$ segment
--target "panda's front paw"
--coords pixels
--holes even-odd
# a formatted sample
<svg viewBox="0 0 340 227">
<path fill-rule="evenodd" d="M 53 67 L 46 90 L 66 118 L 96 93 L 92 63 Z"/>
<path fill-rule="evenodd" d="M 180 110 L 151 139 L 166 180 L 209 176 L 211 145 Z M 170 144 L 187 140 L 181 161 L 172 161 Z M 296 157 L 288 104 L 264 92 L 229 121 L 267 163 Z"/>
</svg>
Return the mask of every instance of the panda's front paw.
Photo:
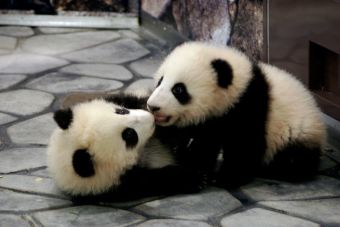
<svg viewBox="0 0 340 227">
<path fill-rule="evenodd" d="M 209 176 L 206 174 L 196 170 L 193 170 L 189 168 L 185 168 L 181 166 L 168 166 L 170 167 L 163 168 L 163 172 L 161 181 L 167 179 L 163 186 L 170 193 L 195 193 L 200 191 L 204 189 L 208 186 L 209 182 Z"/>
<path fill-rule="evenodd" d="M 208 174 L 202 173 L 200 177 L 201 179 L 200 178 L 198 186 L 199 190 L 203 190 L 203 189 L 207 188 L 207 187 L 209 184 L 209 178 Z"/>
<path fill-rule="evenodd" d="M 195 193 L 204 190 L 209 184 L 209 178 L 208 174 L 196 171 L 189 171 L 191 172 L 185 182 L 183 182 L 186 188 L 188 193 Z"/>
</svg>

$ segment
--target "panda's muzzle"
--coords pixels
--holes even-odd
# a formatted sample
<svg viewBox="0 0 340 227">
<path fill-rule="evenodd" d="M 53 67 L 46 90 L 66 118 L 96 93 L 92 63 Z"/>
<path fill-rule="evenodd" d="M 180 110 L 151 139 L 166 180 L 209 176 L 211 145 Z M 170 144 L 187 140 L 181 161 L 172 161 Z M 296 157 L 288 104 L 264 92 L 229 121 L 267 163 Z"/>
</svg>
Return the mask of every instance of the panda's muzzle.
<svg viewBox="0 0 340 227">
<path fill-rule="evenodd" d="M 147 105 L 148 110 L 153 113 L 154 113 L 160 110 L 160 107 L 157 106 Z"/>
<path fill-rule="evenodd" d="M 169 122 L 171 118 L 171 116 L 166 115 L 162 115 L 162 114 L 158 112 L 162 109 L 160 107 L 147 104 L 147 107 L 150 112 L 154 115 L 155 121 L 156 124 L 160 124 L 164 123 L 162 124 Z"/>
<path fill-rule="evenodd" d="M 154 114 L 154 116 L 156 124 L 165 123 L 169 122 L 171 118 L 171 116 L 166 116 L 158 114 Z"/>
</svg>

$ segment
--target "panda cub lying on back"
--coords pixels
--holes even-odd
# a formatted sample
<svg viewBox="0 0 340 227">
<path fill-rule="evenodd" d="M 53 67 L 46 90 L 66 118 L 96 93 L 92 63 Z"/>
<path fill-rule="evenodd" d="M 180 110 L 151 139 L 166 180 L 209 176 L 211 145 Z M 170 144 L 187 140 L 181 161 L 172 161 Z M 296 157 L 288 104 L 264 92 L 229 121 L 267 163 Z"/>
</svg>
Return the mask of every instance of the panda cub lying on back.
<svg viewBox="0 0 340 227">
<path fill-rule="evenodd" d="M 192 167 L 213 174 L 215 170 L 217 157 L 222 149 L 223 155 L 223 161 L 217 175 L 218 184 L 227 187 L 237 186 L 246 182 L 254 175 L 262 175 L 287 180 L 299 180 L 314 175 L 318 168 L 320 154 L 325 137 L 325 128 L 320 116 L 320 112 L 312 96 L 301 83 L 291 75 L 284 71 L 264 63 L 253 64 L 243 53 L 229 47 L 216 47 L 205 43 L 191 42 L 177 47 L 165 60 L 156 73 L 157 86 L 147 102 L 149 110 L 153 112 L 157 124 L 164 127 L 159 133 L 159 138 L 173 138 L 173 141 L 166 141 L 176 152 L 179 161 L 182 165 Z"/>
<path fill-rule="evenodd" d="M 147 98 L 124 94 L 120 94 L 101 99 L 96 99 L 89 102 L 80 103 L 69 109 L 55 111 L 54 119 L 59 127 L 53 133 L 50 140 L 47 154 L 49 171 L 60 189 L 75 198 L 95 196 L 106 200 L 135 199 L 142 197 L 178 193 L 188 193 L 198 191 L 204 184 L 202 176 L 176 165 L 176 161 L 167 147 L 161 145 L 157 139 L 152 137 L 155 129 L 154 118 L 149 112 L 139 109 L 145 106 Z"/>
</svg>

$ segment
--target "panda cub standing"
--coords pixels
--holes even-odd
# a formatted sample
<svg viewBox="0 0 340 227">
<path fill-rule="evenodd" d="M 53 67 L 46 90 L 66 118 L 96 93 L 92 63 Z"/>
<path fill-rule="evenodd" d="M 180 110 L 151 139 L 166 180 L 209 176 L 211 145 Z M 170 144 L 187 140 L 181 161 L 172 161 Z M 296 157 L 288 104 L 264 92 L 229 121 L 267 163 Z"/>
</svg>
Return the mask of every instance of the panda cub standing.
<svg viewBox="0 0 340 227">
<path fill-rule="evenodd" d="M 48 168 L 57 185 L 60 189 L 79 201 L 84 199 L 109 200 L 129 200 L 149 196 L 196 192 L 204 186 L 204 176 L 178 166 L 168 147 L 162 145 L 153 135 L 155 129 L 154 116 L 141 108 L 145 107 L 147 98 L 124 94 L 116 94 L 108 97 L 78 104 L 71 108 L 55 111 L 54 118 L 59 127 L 53 131 L 47 150 Z"/>
<path fill-rule="evenodd" d="M 217 173 L 217 184 L 227 187 L 239 186 L 257 175 L 272 177 L 287 180 L 300 180 L 311 176 L 317 172 L 321 152 L 325 137 L 325 127 L 321 119 L 321 114 L 312 96 L 304 86 L 290 74 L 273 66 L 263 63 L 253 63 L 242 53 L 230 47 L 216 47 L 208 44 L 197 42 L 190 42 L 177 47 L 165 60 L 156 73 L 157 86 L 147 102 L 149 110 L 153 112 L 157 124 L 161 126 L 157 133 L 164 142 L 169 144 L 182 164 L 202 171 L 207 173 L 214 174 L 219 153 L 223 151 L 223 161 Z"/>
</svg>

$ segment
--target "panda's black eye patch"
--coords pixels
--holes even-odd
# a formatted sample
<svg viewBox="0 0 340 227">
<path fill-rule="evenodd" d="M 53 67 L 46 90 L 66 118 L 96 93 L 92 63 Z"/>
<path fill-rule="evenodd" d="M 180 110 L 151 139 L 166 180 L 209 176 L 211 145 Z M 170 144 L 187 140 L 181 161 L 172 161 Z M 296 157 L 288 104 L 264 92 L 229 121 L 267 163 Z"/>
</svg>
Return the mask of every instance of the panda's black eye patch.
<svg viewBox="0 0 340 227">
<path fill-rule="evenodd" d="M 122 139 L 126 142 L 126 146 L 129 148 L 132 148 L 137 145 L 138 141 L 138 136 L 135 130 L 131 128 L 127 128 L 123 130 L 122 135 Z"/>
<path fill-rule="evenodd" d="M 171 91 L 178 101 L 182 104 L 186 104 L 190 102 L 191 98 L 191 97 L 188 92 L 185 85 L 182 83 L 178 83 L 174 85 Z"/>
<path fill-rule="evenodd" d="M 116 114 L 125 115 L 130 113 L 130 111 L 128 109 L 124 108 L 116 108 L 115 112 Z"/>
<path fill-rule="evenodd" d="M 156 86 L 157 87 L 162 83 L 163 77 L 163 75 L 159 80 Z"/>
<path fill-rule="evenodd" d="M 72 162 L 74 170 L 79 176 L 84 177 L 89 177 L 94 175 L 95 173 L 94 167 L 91 155 L 88 153 L 86 149 L 79 149 L 74 152 Z"/>
</svg>

